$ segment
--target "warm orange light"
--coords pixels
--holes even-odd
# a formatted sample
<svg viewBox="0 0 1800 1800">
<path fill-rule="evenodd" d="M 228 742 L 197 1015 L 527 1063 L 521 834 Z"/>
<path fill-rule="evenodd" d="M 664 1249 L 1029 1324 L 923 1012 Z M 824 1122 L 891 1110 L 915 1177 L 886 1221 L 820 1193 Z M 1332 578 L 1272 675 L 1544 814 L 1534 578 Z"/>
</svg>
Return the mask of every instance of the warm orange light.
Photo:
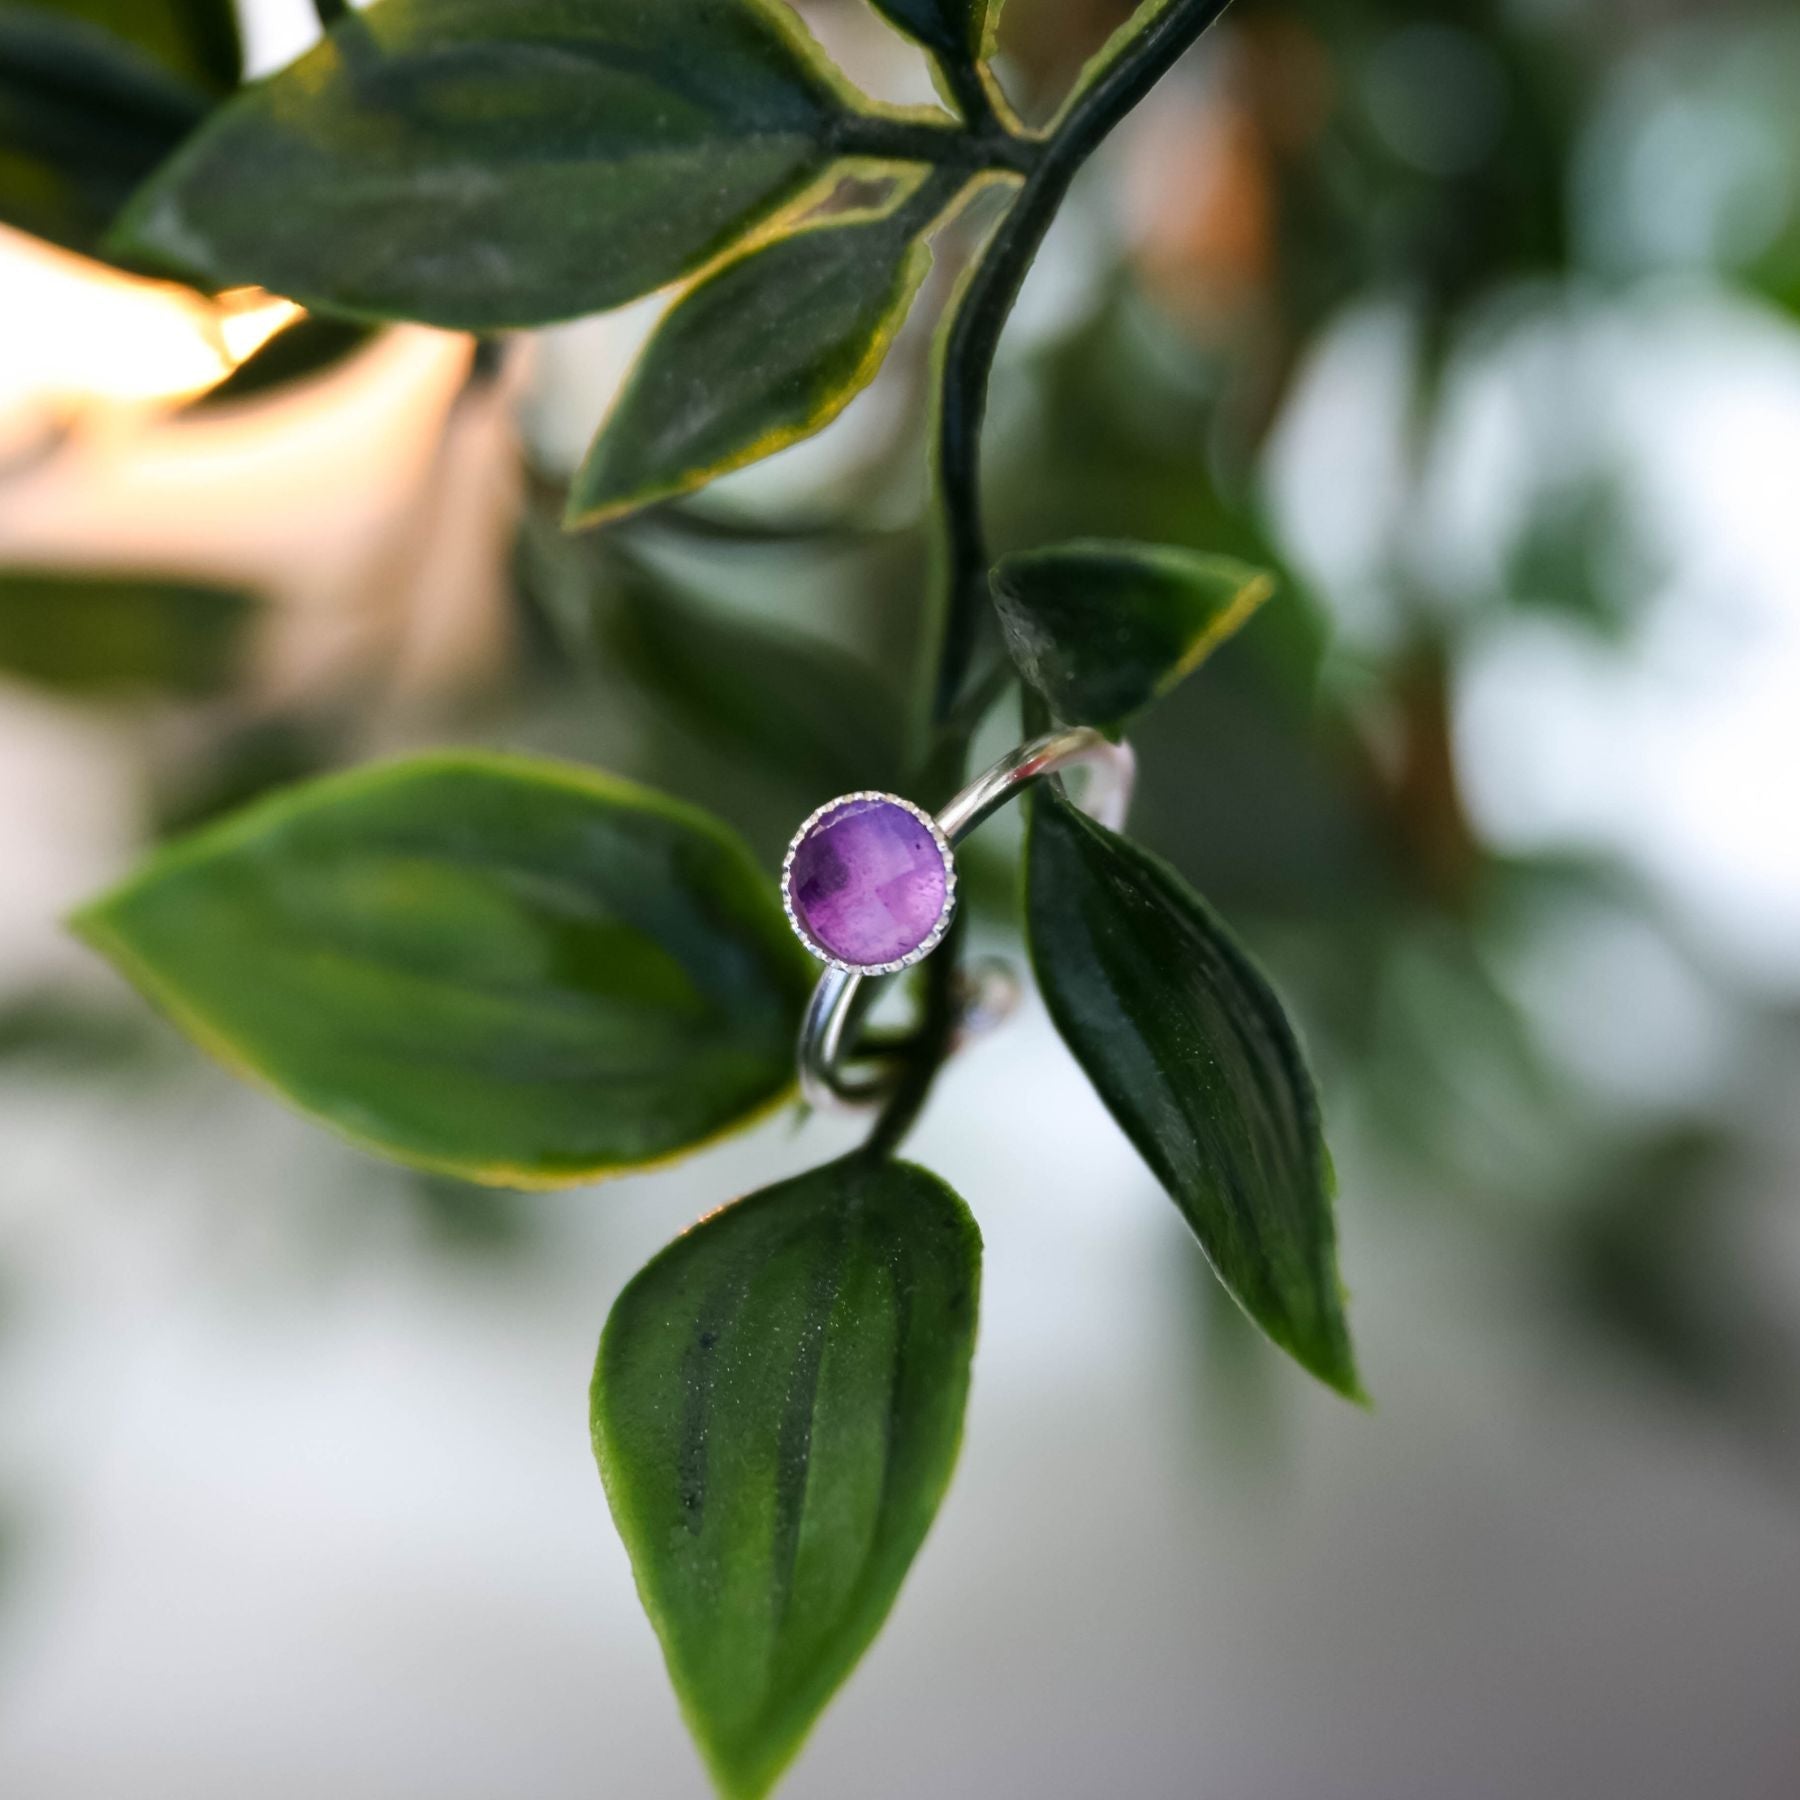
<svg viewBox="0 0 1800 1800">
<path fill-rule="evenodd" d="M 236 290 L 213 301 L 176 285 L 140 279 L 0 227 L 0 330 L 9 349 L 0 360 L 0 418 L 15 412 L 69 413 L 100 403 L 155 407 L 181 401 L 216 385 L 272 335 L 299 315 L 298 307 L 255 289 Z"/>
<path fill-rule="evenodd" d="M 303 309 L 292 302 L 273 296 L 259 288 L 239 288 L 216 296 L 213 313 L 217 334 L 230 368 L 238 367 L 279 332 L 303 316 Z"/>
</svg>

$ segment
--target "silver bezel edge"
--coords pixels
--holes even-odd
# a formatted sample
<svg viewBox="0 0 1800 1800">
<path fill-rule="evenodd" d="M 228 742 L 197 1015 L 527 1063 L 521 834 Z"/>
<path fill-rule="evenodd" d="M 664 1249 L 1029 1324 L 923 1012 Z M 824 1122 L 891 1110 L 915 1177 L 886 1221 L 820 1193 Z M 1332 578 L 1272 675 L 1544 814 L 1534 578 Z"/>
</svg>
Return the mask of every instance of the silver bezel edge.
<svg viewBox="0 0 1800 1800">
<path fill-rule="evenodd" d="M 781 905 L 795 934 L 809 953 L 822 963 L 841 972 L 866 977 L 898 973 L 920 962 L 941 944 L 954 917 L 957 901 L 957 872 L 953 847 L 932 815 L 905 797 L 879 790 L 859 790 L 836 797 L 818 807 L 803 820 L 790 839 L 781 867 Z M 936 844 L 946 872 L 946 890 L 942 910 L 930 933 L 916 948 L 898 960 L 877 964 L 855 964 L 836 956 L 810 936 L 796 915 L 791 892 L 791 868 L 800 844 L 819 821 L 845 805 L 870 799 L 901 806 L 926 826 Z"/>
</svg>

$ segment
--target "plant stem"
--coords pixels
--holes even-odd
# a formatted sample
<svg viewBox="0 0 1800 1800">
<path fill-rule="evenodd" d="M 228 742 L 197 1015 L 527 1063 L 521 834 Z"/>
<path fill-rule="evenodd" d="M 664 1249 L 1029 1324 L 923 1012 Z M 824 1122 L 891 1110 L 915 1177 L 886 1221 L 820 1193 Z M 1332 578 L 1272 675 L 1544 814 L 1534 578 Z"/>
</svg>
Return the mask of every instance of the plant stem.
<svg viewBox="0 0 1800 1800">
<path fill-rule="evenodd" d="M 978 136 L 1015 135 L 1000 117 L 983 71 L 980 67 L 960 57 L 933 55 L 933 62 L 947 91 L 969 130 Z"/>
<path fill-rule="evenodd" d="M 1099 145 L 1191 45 L 1223 14 L 1231 0 L 1169 0 L 1134 38 L 1121 33 L 1055 121 L 1014 201 L 979 259 L 951 317 L 941 362 L 936 456 L 939 500 L 941 641 L 932 716 L 939 724 L 952 718 L 972 665 L 987 604 L 986 583 L 989 561 L 982 521 L 979 472 L 980 438 L 993 362 L 1003 328 L 1038 250 L 1077 173 Z"/>
<path fill-rule="evenodd" d="M 1101 53 L 1042 139 L 1018 132 L 998 116 L 978 73 L 979 100 L 949 68 L 945 78 L 982 144 L 995 131 L 1021 155 L 1006 165 L 1025 178 L 953 304 L 938 365 L 938 407 L 934 452 L 939 536 L 936 617 L 941 622 L 930 714 L 932 740 L 919 792 L 929 804 L 939 804 L 965 779 L 969 745 L 976 725 L 997 694 L 993 680 L 970 681 L 987 607 L 988 555 L 980 492 L 980 439 L 992 369 L 1001 333 L 1043 239 L 1080 169 L 1112 130 L 1226 9 L 1231 0 L 1167 0 L 1140 25 L 1135 17 Z M 925 966 L 924 1021 L 917 1046 L 867 1140 L 870 1155 L 891 1155 L 919 1117 L 953 1037 L 961 932 L 955 930 Z"/>
<path fill-rule="evenodd" d="M 863 1154 L 879 1160 L 896 1152 L 921 1113 L 938 1073 L 949 1054 L 957 1026 L 956 971 L 961 959 L 963 920 L 958 918 L 937 950 L 924 966 L 924 999 L 920 1022 L 892 1094 L 887 1098 L 863 1148 Z"/>
<path fill-rule="evenodd" d="M 352 9 L 347 0 L 313 0 L 315 13 L 323 30 L 330 31 L 334 25 L 350 15 Z"/>
<path fill-rule="evenodd" d="M 841 155 L 938 164 L 973 172 L 990 169 L 1023 175 L 1036 165 L 1043 141 L 1033 135 L 1011 130 L 991 112 L 979 128 L 968 128 L 948 117 L 912 117 L 886 112 L 854 113 L 845 118 L 835 131 L 833 148 Z"/>
</svg>

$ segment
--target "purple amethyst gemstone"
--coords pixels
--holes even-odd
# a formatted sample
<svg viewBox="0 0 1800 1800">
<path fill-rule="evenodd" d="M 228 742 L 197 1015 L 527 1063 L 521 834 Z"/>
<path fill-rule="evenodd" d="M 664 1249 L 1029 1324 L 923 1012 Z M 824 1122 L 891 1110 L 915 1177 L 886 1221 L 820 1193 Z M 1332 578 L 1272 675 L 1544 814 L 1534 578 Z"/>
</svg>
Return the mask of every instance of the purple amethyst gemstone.
<svg viewBox="0 0 1800 1800">
<path fill-rule="evenodd" d="M 933 939 L 945 921 L 953 888 L 949 861 L 928 825 L 908 807 L 888 798 L 857 798 L 833 806 L 806 829 L 796 843 L 786 877 L 789 902 L 801 931 L 814 945 L 843 962 L 864 969 L 902 961 Z"/>
</svg>

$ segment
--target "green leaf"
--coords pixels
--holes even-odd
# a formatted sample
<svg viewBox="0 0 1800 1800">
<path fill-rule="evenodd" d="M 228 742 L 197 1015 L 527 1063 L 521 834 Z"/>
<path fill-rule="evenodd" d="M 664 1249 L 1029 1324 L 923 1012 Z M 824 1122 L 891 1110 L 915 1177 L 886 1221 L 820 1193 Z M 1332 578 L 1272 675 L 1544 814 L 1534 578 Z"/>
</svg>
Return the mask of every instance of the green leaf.
<svg viewBox="0 0 1800 1800">
<path fill-rule="evenodd" d="M 1337 1273 L 1329 1168 L 1313 1087 L 1293 1032 L 1270 985 L 1216 917 L 1168 865 L 1082 815 L 1059 794 L 1043 793 L 1032 801 L 1026 861 L 1026 904 L 1032 963 L 1052 1019 L 1104 1102 L 1185 1215 L 1222 1282 L 1269 1336 L 1324 1382 L 1350 1397 L 1361 1399 Z"/>
<path fill-rule="evenodd" d="M 139 184 L 165 160 L 205 117 L 207 96 L 135 49 L 78 20 L 65 20 L 35 8 L 0 5 L 0 222 L 83 254 L 95 254 L 111 222 Z"/>
<path fill-rule="evenodd" d="M 592 1396 L 593 1440 L 609 1500 L 685 1715 L 723 1793 L 738 1800 L 764 1795 L 881 1625 L 944 1494 L 959 1447 L 976 1326 L 980 1236 L 962 1200 L 924 1169 L 851 1157 L 754 1195 L 704 1220 L 642 1270 L 616 1302 L 601 1340 Z"/>
<path fill-rule="evenodd" d="M 1085 540 L 1002 559 L 991 577 L 995 602 L 1010 651 L 1022 674 L 1066 721 L 1113 730 L 1174 687 L 1242 626 L 1275 589 L 1272 575 L 1232 559 L 1127 542 Z"/>
<path fill-rule="evenodd" d="M 610 606 L 596 601 L 605 652 L 680 716 L 688 729 L 762 769 L 785 776 L 800 793 L 831 794 L 864 788 L 893 789 L 905 778 L 905 722 L 897 698 L 861 661 L 821 641 L 697 603 L 643 572 L 632 572 Z"/>
<path fill-rule="evenodd" d="M 188 412 L 205 411 L 219 405 L 273 398 L 280 390 L 331 374 L 375 341 L 377 334 L 367 327 L 303 315 L 268 338 L 225 379 L 190 402 Z"/>
<path fill-rule="evenodd" d="M 212 586 L 126 575 L 75 574 L 60 570 L 0 570 L 0 671 L 75 695 L 88 696 L 143 690 L 201 696 L 228 686 L 240 667 L 246 628 L 255 616 L 255 602 L 244 593 Z"/>
<path fill-rule="evenodd" d="M 482 330 L 541 323 L 617 306 L 695 269 L 808 190 L 844 145 L 857 103 L 790 12 L 765 0 L 384 0 L 341 24 L 302 59 L 225 106 L 137 198 L 119 228 L 122 245 L 177 272 L 224 284 L 252 282 L 327 310 Z"/>
<path fill-rule="evenodd" d="M 18 10 L 43 12 L 61 19 L 73 19 L 131 45 L 184 78 L 215 91 L 229 90 L 240 80 L 242 49 L 235 0 L 24 0 Z"/>
<path fill-rule="evenodd" d="M 573 767 L 476 753 L 444 753 L 319 781 L 260 804 L 161 853 L 74 923 L 201 1044 L 357 1143 L 415 1165 L 500 1185 L 547 1186 L 581 1181 L 682 1153 L 784 1101 L 791 1089 L 794 1036 L 812 969 L 785 926 L 773 887 L 736 840 L 707 816 L 616 780 Z"/>
<path fill-rule="evenodd" d="M 990 56 L 998 9 L 997 0 L 870 0 L 878 12 L 902 32 L 933 53 L 969 68 Z"/>
<path fill-rule="evenodd" d="M 566 523 L 590 526 L 693 490 L 728 472 L 761 459 L 821 430 L 874 378 L 931 264 L 930 250 L 918 233 L 930 218 L 907 204 L 884 216 L 818 226 L 752 249 L 701 280 L 675 304 L 648 344 L 573 484 Z"/>
</svg>

